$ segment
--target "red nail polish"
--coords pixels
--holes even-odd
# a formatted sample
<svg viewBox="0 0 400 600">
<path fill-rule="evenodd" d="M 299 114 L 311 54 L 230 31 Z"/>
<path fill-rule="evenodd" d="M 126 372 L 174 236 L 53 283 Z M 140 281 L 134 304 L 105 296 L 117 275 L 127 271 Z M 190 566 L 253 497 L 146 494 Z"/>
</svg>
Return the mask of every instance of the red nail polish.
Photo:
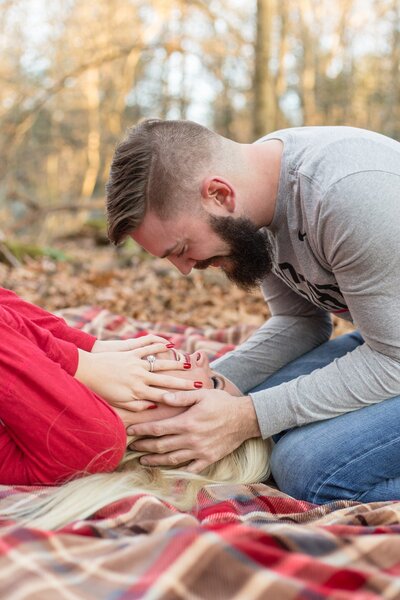
<svg viewBox="0 0 400 600">
<path fill-rule="evenodd" d="M 191 364 L 189 363 L 184 363 L 183 368 L 185 369 L 189 369 L 191 368 Z"/>
<path fill-rule="evenodd" d="M 201 388 L 203 387 L 203 383 L 198 381 L 195 381 L 194 383 L 194 387 L 197 388 Z"/>
<path fill-rule="evenodd" d="M 155 404 L 152 405 L 151 404 L 148 408 L 148 410 L 151 409 L 155 409 L 159 407 Z"/>
<path fill-rule="evenodd" d="M 170 343 L 166 344 L 166 347 L 169 348 L 174 348 L 175 346 L 175 344 L 173 343 Z"/>
</svg>

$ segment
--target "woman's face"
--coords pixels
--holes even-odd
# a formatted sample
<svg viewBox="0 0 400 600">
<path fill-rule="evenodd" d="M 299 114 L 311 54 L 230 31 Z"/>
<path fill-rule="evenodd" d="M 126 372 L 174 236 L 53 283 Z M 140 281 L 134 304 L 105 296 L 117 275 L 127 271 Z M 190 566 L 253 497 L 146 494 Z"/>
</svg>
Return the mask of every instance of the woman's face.
<svg viewBox="0 0 400 600">
<path fill-rule="evenodd" d="M 176 362 L 185 362 L 191 364 L 191 368 L 186 370 L 179 369 L 168 371 L 162 371 L 162 374 L 166 374 L 195 381 L 201 381 L 203 384 L 203 389 L 222 389 L 224 385 L 222 378 L 212 372 L 207 355 L 202 351 L 197 351 L 191 354 L 188 354 L 181 351 L 173 349 L 157 354 L 157 359 L 163 359 L 176 360 Z M 118 413 L 125 425 L 160 420 L 173 417 L 184 412 L 187 408 L 177 407 L 173 407 L 160 403 L 156 403 L 157 410 L 150 409 L 139 412 L 134 412 L 122 409 L 116 409 L 117 414 Z M 155 370 L 157 368 L 155 362 Z"/>
<path fill-rule="evenodd" d="M 167 373 L 177 377 L 182 377 L 194 381 L 199 381 L 203 383 L 203 388 L 212 389 L 223 389 L 223 382 L 222 378 L 212 371 L 209 365 L 209 361 L 207 355 L 202 351 L 196 351 L 191 354 L 185 353 L 182 351 L 173 349 L 156 355 L 159 358 L 173 360 L 177 362 L 183 362 L 190 363 L 191 367 L 190 369 L 183 371 L 181 369 L 177 370 L 165 371 L 162 373 Z"/>
</svg>

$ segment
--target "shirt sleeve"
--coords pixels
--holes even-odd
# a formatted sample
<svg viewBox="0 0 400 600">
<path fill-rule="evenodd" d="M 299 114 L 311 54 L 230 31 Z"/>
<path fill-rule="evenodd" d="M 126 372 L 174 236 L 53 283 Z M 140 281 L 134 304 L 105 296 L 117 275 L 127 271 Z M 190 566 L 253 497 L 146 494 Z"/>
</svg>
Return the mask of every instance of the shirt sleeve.
<svg viewBox="0 0 400 600">
<path fill-rule="evenodd" d="M 376 171 L 358 173 L 342 180 L 330 189 L 322 201 L 317 236 L 320 243 L 320 250 L 334 274 L 356 326 L 363 336 L 366 343 L 326 366 L 309 374 L 267 390 L 252 394 L 263 437 L 268 437 L 285 429 L 333 417 L 400 395 L 400 175 Z"/>
<path fill-rule="evenodd" d="M 91 335 L 72 327 L 68 326 L 64 320 L 54 315 L 35 305 L 25 301 L 13 292 L 0 287 L 0 305 L 11 308 L 40 327 L 49 331 L 56 337 L 71 343 L 83 350 L 90 352 L 96 340 L 94 336 Z"/>
<path fill-rule="evenodd" d="M 252 336 L 231 353 L 225 355 L 213 362 L 212 368 L 228 378 L 244 393 L 264 381 L 283 366 L 329 339 L 332 329 L 332 322 L 329 314 L 313 305 L 309 301 L 293 291 L 281 280 L 271 272 L 265 279 L 262 286 L 264 296 L 268 304 L 271 316 Z M 265 418 L 262 412 L 258 412 L 258 417 L 262 422 Z"/>
<path fill-rule="evenodd" d="M 78 350 L 75 344 L 65 340 L 56 337 L 48 330 L 39 326 L 36 322 L 26 317 L 9 307 L 0 304 L 0 321 L 3 328 L 6 323 L 9 328 L 16 331 L 28 341 L 36 346 L 52 361 L 59 364 L 61 368 L 70 375 L 74 376 L 77 370 L 79 357 Z M 29 360 L 29 355 L 26 359 Z"/>
</svg>

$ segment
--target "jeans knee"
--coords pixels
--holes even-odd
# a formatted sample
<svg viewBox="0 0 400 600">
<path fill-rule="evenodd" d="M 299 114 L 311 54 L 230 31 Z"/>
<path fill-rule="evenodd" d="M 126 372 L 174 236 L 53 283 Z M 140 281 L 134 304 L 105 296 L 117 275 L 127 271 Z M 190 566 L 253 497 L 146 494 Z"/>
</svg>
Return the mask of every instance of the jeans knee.
<svg viewBox="0 0 400 600">
<path fill-rule="evenodd" d="M 329 447 L 324 447 L 320 444 L 316 444 L 312 436 L 304 435 L 304 428 L 297 428 L 282 437 L 274 447 L 271 458 L 271 470 L 274 478 L 280 490 L 296 499 L 305 501 L 315 504 L 324 504 L 339 499 L 354 499 L 355 492 L 350 484 L 346 490 L 346 481 L 333 475 L 332 468 L 335 472 L 334 454 Z"/>
<path fill-rule="evenodd" d="M 347 469 L 347 461 L 342 464 L 334 461 L 335 454 L 329 446 L 325 448 L 315 443 L 312 437 L 307 440 L 302 434 L 301 429 L 297 429 L 282 437 L 274 447 L 271 458 L 271 471 L 279 489 L 283 492 L 297 499 L 319 505 L 338 500 L 357 500 L 362 491 L 357 484 L 357 479 L 351 469 Z"/>
<path fill-rule="evenodd" d="M 311 499 L 313 486 L 309 476 L 312 476 L 312 468 L 310 473 L 310 465 L 305 464 L 305 458 L 298 448 L 293 447 L 292 441 L 287 434 L 274 446 L 271 457 L 271 471 L 278 488 L 283 492 L 299 500 L 304 500 L 310 502 L 314 501 Z"/>
</svg>

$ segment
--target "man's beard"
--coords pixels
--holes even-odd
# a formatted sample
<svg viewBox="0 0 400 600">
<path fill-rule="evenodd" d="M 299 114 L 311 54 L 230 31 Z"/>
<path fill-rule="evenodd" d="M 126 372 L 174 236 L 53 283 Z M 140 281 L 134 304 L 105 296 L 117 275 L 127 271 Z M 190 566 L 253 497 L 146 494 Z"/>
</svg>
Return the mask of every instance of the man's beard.
<svg viewBox="0 0 400 600">
<path fill-rule="evenodd" d="M 258 229 L 248 218 L 218 217 L 210 214 L 209 222 L 214 232 L 229 245 L 229 252 L 228 256 L 221 257 L 229 260 L 229 269 L 222 268 L 228 278 L 240 288 L 248 291 L 260 285 L 264 277 L 272 270 L 272 247 L 265 229 Z M 196 262 L 195 269 L 205 269 L 210 266 L 217 256 L 206 260 Z"/>
</svg>

